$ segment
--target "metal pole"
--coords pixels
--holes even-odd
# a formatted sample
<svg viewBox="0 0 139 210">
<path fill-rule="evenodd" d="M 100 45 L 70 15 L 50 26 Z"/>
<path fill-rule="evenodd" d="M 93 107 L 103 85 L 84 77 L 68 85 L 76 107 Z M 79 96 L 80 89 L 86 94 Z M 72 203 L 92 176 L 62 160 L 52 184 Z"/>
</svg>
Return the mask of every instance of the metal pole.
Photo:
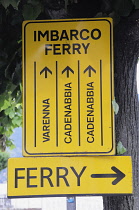
<svg viewBox="0 0 139 210">
<path fill-rule="evenodd" d="M 76 197 L 67 197 L 67 210 L 76 210 Z"/>
</svg>

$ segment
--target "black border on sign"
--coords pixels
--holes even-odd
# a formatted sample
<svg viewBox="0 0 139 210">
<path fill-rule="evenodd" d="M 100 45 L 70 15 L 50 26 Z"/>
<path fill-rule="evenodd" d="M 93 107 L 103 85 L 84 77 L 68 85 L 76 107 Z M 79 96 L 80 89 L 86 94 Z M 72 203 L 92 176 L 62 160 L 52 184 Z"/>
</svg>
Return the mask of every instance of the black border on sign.
<svg viewBox="0 0 139 210">
<path fill-rule="evenodd" d="M 44 197 L 67 197 L 82 196 L 117 196 L 117 195 L 121 196 L 125 195 L 123 196 L 129 195 L 133 195 L 133 193 L 119 193 L 111 194 L 108 193 L 104 194 L 61 194 L 49 195 L 45 194 L 47 195 L 35 195 L 21 196 L 7 196 L 8 199 L 21 198 L 35 198 L 39 197 L 37 198 Z"/>
<path fill-rule="evenodd" d="M 109 154 L 114 148 L 114 132 L 113 117 L 113 113 L 112 102 L 111 105 L 111 115 L 112 133 L 112 148 L 107 152 L 69 152 L 51 153 L 31 153 L 27 151 L 26 146 L 26 26 L 31 23 L 31 24 L 36 23 L 45 23 L 62 22 L 77 22 L 94 21 L 107 21 L 110 25 L 110 72 L 111 90 L 111 102 L 112 100 L 112 91 L 113 83 L 112 78 L 113 60 L 112 43 L 112 27 L 111 22 L 107 19 L 101 18 L 99 19 L 85 19 L 61 20 L 52 20 L 36 21 L 38 22 L 34 21 L 27 22 L 24 26 L 24 46 L 24 114 L 23 112 L 24 116 L 24 151 L 29 155 L 33 155 L 42 156 L 40 155 L 46 156 L 50 155 L 54 156 L 59 155 L 65 156 L 63 155 L 72 155 L 77 156 L 75 155 L 81 156 L 85 156 L 97 154 L 96 155 L 102 154 L 101 155 Z M 71 196 L 74 194 L 70 194 L 68 195 L 60 195 L 61 196 Z M 82 195 L 79 194 L 79 196 L 84 196 L 84 194 Z M 93 194 L 89 194 L 87 195 L 91 195 Z M 58 196 L 58 195 L 54 195 L 54 196 Z M 10 195 L 9 198 L 11 198 Z M 95 195 L 97 195 L 96 193 Z M 35 129 L 36 131 L 36 128 Z"/>
</svg>

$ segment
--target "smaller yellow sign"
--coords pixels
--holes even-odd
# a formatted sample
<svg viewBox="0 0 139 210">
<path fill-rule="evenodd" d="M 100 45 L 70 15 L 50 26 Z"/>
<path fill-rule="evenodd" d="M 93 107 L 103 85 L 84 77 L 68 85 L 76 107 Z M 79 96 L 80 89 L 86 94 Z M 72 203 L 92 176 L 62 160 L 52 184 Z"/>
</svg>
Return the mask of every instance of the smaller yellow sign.
<svg viewBox="0 0 139 210">
<path fill-rule="evenodd" d="M 114 194 L 132 194 L 132 168 L 131 157 L 127 156 L 114 156 L 110 157 L 107 156 L 103 157 L 48 157 L 10 158 L 8 161 L 8 198 L 19 197 L 55 196 L 84 195 L 91 195 Z"/>
</svg>

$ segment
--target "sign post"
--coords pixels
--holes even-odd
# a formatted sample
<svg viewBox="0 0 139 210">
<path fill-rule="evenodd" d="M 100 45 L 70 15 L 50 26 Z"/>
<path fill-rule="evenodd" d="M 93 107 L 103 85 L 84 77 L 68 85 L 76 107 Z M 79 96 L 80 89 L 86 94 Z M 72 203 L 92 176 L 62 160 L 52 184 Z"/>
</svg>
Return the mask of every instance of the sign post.
<svg viewBox="0 0 139 210">
<path fill-rule="evenodd" d="M 67 210 L 76 210 L 76 197 L 67 197 Z"/>
<path fill-rule="evenodd" d="M 23 156 L 70 156 L 74 155 L 78 156 L 83 155 L 87 156 L 96 155 L 115 155 L 115 150 L 114 129 L 112 101 L 114 99 L 113 86 L 113 44 L 112 21 L 110 17 L 103 19 L 90 19 L 35 21 L 25 21 L 23 25 L 23 75 L 24 81 L 23 85 L 24 89 L 24 107 Z"/>
</svg>

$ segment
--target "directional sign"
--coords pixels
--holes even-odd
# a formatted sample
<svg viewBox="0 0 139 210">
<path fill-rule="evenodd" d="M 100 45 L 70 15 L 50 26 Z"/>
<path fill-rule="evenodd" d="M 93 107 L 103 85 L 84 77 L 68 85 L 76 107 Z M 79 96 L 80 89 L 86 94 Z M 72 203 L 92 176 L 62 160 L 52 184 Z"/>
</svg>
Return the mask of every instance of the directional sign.
<svg viewBox="0 0 139 210">
<path fill-rule="evenodd" d="M 114 99 L 113 88 L 113 44 L 112 21 L 109 17 L 104 19 L 89 19 L 34 21 L 25 21 L 23 25 L 23 98 L 24 107 L 23 156 L 70 156 L 74 155 L 78 156 L 83 155 L 115 155 L 114 129 L 112 101 Z"/>
<path fill-rule="evenodd" d="M 116 194 L 132 194 L 132 170 L 131 157 L 127 156 L 114 156 L 110 157 L 106 156 L 100 157 L 43 157 L 11 158 L 8 161 L 8 197 L 25 197 L 48 196 L 55 196 L 86 195 L 93 195 Z"/>
</svg>

